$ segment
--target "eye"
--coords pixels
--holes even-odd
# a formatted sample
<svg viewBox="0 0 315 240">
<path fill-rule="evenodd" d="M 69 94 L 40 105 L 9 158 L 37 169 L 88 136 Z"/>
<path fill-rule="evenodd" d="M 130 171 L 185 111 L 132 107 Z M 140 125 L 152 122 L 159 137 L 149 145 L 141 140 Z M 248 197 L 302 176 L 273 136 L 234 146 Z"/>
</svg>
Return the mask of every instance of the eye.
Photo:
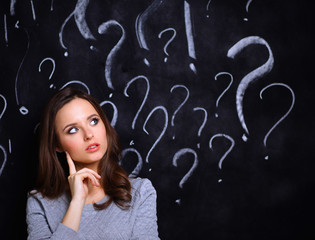
<svg viewBox="0 0 315 240">
<path fill-rule="evenodd" d="M 70 128 L 67 132 L 70 134 L 73 134 L 77 132 L 78 130 L 78 128 L 74 127 Z"/>
<path fill-rule="evenodd" d="M 99 119 L 95 117 L 95 118 L 92 119 L 90 123 L 92 124 L 90 125 L 97 125 L 99 121 Z"/>
</svg>

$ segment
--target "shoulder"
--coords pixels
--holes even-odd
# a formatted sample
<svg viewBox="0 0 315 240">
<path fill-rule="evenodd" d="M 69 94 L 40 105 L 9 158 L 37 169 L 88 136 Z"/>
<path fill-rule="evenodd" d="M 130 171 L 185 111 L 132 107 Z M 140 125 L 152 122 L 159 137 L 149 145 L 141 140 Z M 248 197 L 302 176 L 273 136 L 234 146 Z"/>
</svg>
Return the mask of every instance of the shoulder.
<svg viewBox="0 0 315 240">
<path fill-rule="evenodd" d="M 130 182 L 132 187 L 131 191 L 132 197 L 132 202 L 135 204 L 140 203 L 140 204 L 145 201 L 151 201 L 155 202 L 156 200 L 156 191 L 150 180 L 146 178 L 141 178 L 137 177 L 139 178 L 130 178 Z"/>
<path fill-rule="evenodd" d="M 152 183 L 149 179 L 145 178 L 142 178 L 139 177 L 135 178 L 131 178 L 129 179 L 131 184 L 132 190 L 133 191 L 137 192 L 135 193 L 140 193 L 148 191 L 154 191 L 155 193 L 155 189 L 152 184 Z"/>
<path fill-rule="evenodd" d="M 57 207 L 55 206 L 57 205 L 61 206 L 66 205 L 69 203 L 69 199 L 66 196 L 66 194 L 62 194 L 60 197 L 53 199 L 48 198 L 43 196 L 40 192 L 37 192 L 33 190 L 34 191 L 29 192 L 27 198 L 27 210 L 28 212 L 41 209 L 44 210 L 44 209 L 47 210 Z"/>
</svg>

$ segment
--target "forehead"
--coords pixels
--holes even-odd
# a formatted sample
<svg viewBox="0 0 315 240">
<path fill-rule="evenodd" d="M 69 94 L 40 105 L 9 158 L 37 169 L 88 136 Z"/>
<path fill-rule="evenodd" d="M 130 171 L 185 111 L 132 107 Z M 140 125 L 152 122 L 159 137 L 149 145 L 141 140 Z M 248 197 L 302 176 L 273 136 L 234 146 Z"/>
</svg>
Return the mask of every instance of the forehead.
<svg viewBox="0 0 315 240">
<path fill-rule="evenodd" d="M 91 104 L 91 103 L 84 99 L 79 98 L 75 98 L 68 103 L 63 106 L 57 113 L 56 118 L 56 124 L 60 123 L 74 122 L 83 118 L 85 118 L 85 119 L 92 114 L 98 114 L 94 107 Z"/>
</svg>

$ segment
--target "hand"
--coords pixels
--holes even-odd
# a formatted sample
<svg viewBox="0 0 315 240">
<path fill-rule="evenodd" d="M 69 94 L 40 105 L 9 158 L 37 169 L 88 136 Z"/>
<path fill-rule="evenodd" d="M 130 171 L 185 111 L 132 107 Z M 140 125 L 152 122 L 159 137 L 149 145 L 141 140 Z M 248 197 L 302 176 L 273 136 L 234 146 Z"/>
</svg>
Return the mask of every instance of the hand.
<svg viewBox="0 0 315 240">
<path fill-rule="evenodd" d="M 66 152 L 67 161 L 69 166 L 69 175 L 68 180 L 72 196 L 72 200 L 83 202 L 85 202 L 86 199 L 88 195 L 89 187 L 89 183 L 93 186 L 100 186 L 100 182 L 98 181 L 102 178 L 99 174 L 92 170 L 88 168 L 84 168 L 76 172 L 76 168 L 74 163 L 70 155 Z"/>
</svg>

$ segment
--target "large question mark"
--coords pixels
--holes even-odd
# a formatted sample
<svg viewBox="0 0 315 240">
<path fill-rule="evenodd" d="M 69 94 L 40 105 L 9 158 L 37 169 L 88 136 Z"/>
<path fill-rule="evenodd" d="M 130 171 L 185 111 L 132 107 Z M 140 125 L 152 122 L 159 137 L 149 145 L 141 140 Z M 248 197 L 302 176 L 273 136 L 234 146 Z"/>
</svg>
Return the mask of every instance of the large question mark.
<svg viewBox="0 0 315 240">
<path fill-rule="evenodd" d="M 145 34 L 144 27 L 145 23 L 150 15 L 152 15 L 154 11 L 156 11 L 161 4 L 162 4 L 163 0 L 154 0 L 152 4 L 142 13 L 137 16 L 135 23 L 135 30 L 137 38 L 140 48 L 142 48 L 149 51 L 149 48 L 145 38 Z M 144 62 L 147 66 L 151 66 L 150 65 L 149 61 L 145 58 L 144 57 Z"/>
<path fill-rule="evenodd" d="M 179 186 L 182 190 L 183 188 L 183 186 L 191 176 L 193 172 L 194 172 L 198 165 L 198 158 L 197 154 L 193 149 L 189 148 L 183 148 L 176 152 L 176 153 L 173 158 L 173 164 L 176 168 L 177 167 L 177 163 L 179 158 L 183 155 L 189 153 L 193 154 L 194 156 L 194 162 L 191 168 L 190 169 L 181 180 L 179 184 Z M 176 199 L 176 203 L 180 204 L 180 199 L 178 199 L 177 201 Z"/>
<path fill-rule="evenodd" d="M 186 35 L 188 47 L 188 52 L 189 56 L 195 60 L 196 60 L 196 56 L 195 49 L 193 33 L 192 26 L 191 15 L 190 4 L 186 1 L 184 1 L 184 9 L 185 25 Z M 190 68 L 196 75 L 197 73 L 197 71 L 195 66 L 194 63 L 190 63 Z"/>
<path fill-rule="evenodd" d="M 211 0 L 209 0 L 206 7 L 207 12 L 209 9 L 209 5 L 210 7 Z M 211 17 L 208 15 L 210 14 L 205 15 L 207 16 L 207 18 Z"/>
<path fill-rule="evenodd" d="M 203 111 L 204 113 L 204 119 L 198 131 L 198 137 L 202 136 L 201 135 L 201 133 L 207 121 L 207 112 L 204 108 L 198 107 L 196 107 L 192 110 L 195 111 Z M 197 147 L 200 148 L 200 143 L 199 144 L 198 142 Z"/>
<path fill-rule="evenodd" d="M 44 58 L 39 65 L 38 70 L 40 73 L 41 71 L 41 67 L 44 62 L 48 60 L 51 62 L 53 67 L 52 66 L 52 70 L 49 76 L 49 81 L 54 73 L 55 69 L 55 63 L 54 59 L 53 59 L 49 57 L 46 58 Z M 53 84 L 52 85 L 51 83 L 50 88 L 55 88 Z"/>
<path fill-rule="evenodd" d="M 182 107 L 186 102 L 188 100 L 189 96 L 189 91 L 187 87 L 183 85 L 175 85 L 171 88 L 170 92 L 172 93 L 174 89 L 179 88 L 183 88 L 185 89 L 187 94 L 186 95 L 185 99 L 183 101 L 177 108 L 173 114 L 171 120 L 171 125 L 174 126 L 174 122 L 175 116 L 177 113 Z M 175 136 L 172 138 L 175 139 Z"/>
<path fill-rule="evenodd" d="M 292 89 L 287 85 L 283 83 L 272 83 L 265 87 L 260 91 L 260 98 L 263 99 L 262 96 L 263 92 L 267 89 L 273 86 L 282 86 L 286 88 L 291 92 L 292 98 L 292 102 L 290 107 L 288 111 L 277 121 L 267 133 L 264 138 L 264 145 L 266 148 L 267 140 L 272 131 L 286 118 L 291 111 L 295 103 L 295 95 Z M 266 160 L 270 157 L 266 156 L 265 158 Z"/>
<path fill-rule="evenodd" d="M 117 108 L 113 102 L 106 100 L 100 103 L 100 105 L 101 107 L 106 104 L 110 104 L 112 107 L 114 111 L 113 116 L 111 122 L 112 127 L 115 127 L 118 117 L 118 112 Z"/>
<path fill-rule="evenodd" d="M 144 79 L 147 85 L 147 87 L 145 95 L 141 105 L 140 106 L 133 120 L 132 125 L 132 129 L 135 129 L 135 124 L 138 117 L 147 99 L 149 93 L 150 87 L 149 81 L 148 80 L 146 76 L 140 75 L 130 80 L 127 84 L 124 90 L 124 94 L 126 97 L 130 97 L 129 96 L 127 92 L 130 85 L 134 82 L 139 79 Z"/>
<path fill-rule="evenodd" d="M 125 31 L 123 27 L 117 21 L 113 20 L 109 20 L 109 21 L 103 23 L 99 26 L 98 30 L 99 34 L 103 34 L 106 33 L 111 26 L 119 26 L 122 32 L 122 35 L 120 39 L 110 52 L 107 57 L 105 67 L 105 77 L 107 84 L 108 87 L 112 89 L 114 89 L 111 78 L 111 71 L 113 63 L 113 60 L 116 54 L 119 50 L 121 47 L 121 46 L 125 39 Z"/>
<path fill-rule="evenodd" d="M 15 82 L 15 90 L 16 100 L 18 107 L 20 104 L 18 94 L 18 81 L 21 69 L 27 55 L 29 50 L 30 44 L 30 37 L 28 31 L 26 29 L 22 28 L 25 32 L 27 36 L 28 41 L 27 46 L 27 48 L 24 56 L 19 66 L 16 77 Z M 19 109 L 20 113 L 23 115 L 24 115 L 28 114 L 29 110 L 24 106 L 21 106 Z M 20 28 L 20 27 L 17 22 L 15 26 L 16 28 Z"/>
<path fill-rule="evenodd" d="M 172 36 L 167 42 L 164 47 L 164 52 L 168 57 L 169 55 L 167 51 L 167 48 L 169 45 L 174 39 L 176 35 L 176 30 L 173 28 L 168 28 L 164 30 L 159 33 L 158 37 L 159 37 L 160 39 L 163 34 L 164 33 L 168 31 L 173 31 L 173 35 Z M 167 62 L 167 57 L 165 57 L 164 60 L 164 62 Z"/>
<path fill-rule="evenodd" d="M 209 142 L 209 147 L 212 151 L 213 150 L 212 145 L 213 140 L 218 137 L 223 137 L 227 139 L 231 142 L 231 146 L 229 148 L 220 159 L 218 165 L 218 166 L 221 171 L 222 167 L 222 164 L 224 160 L 227 156 L 232 150 L 234 148 L 235 142 L 233 138 L 228 135 L 220 133 L 218 133 L 211 137 L 210 141 Z M 219 179 L 218 182 L 222 182 L 222 179 Z"/>
<path fill-rule="evenodd" d="M 61 27 L 61 29 L 59 33 L 59 41 L 61 46 L 66 50 L 67 48 L 64 43 L 63 40 L 63 34 L 64 28 L 69 20 L 70 20 L 70 18 L 74 16 L 75 21 L 81 35 L 86 39 L 96 40 L 95 39 L 95 38 L 91 32 L 87 24 L 85 16 L 87 7 L 88 7 L 89 1 L 90 0 L 78 0 L 78 1 L 73 12 L 67 17 Z M 64 56 L 68 56 L 68 52 L 65 52 Z M 53 3 L 52 2 L 51 5 L 51 9 L 53 5 Z"/>
<path fill-rule="evenodd" d="M 0 149 L 1 149 L 3 153 L 3 158 L 4 156 L 3 160 L 0 170 L 0 175 L 1 177 L 4 168 L 7 161 L 7 153 L 5 149 L 2 145 L 0 145 Z"/>
<path fill-rule="evenodd" d="M 216 103 L 216 107 L 218 108 L 219 102 L 222 97 L 228 90 L 232 84 L 233 82 L 233 77 L 230 73 L 226 72 L 221 72 L 215 75 L 215 80 L 218 80 L 218 77 L 222 75 L 226 75 L 230 76 L 230 81 L 229 85 L 228 85 L 217 99 Z M 215 113 L 215 116 L 218 117 L 218 113 Z"/>
<path fill-rule="evenodd" d="M 124 158 L 127 152 L 132 152 L 136 153 L 136 154 L 138 158 L 138 162 L 136 166 L 132 172 L 132 173 L 129 174 L 129 177 L 134 178 L 132 177 L 137 177 L 139 174 L 141 170 L 143 165 L 143 161 L 141 156 L 139 152 L 136 149 L 132 148 L 127 148 L 122 151 L 122 159 Z"/>
<path fill-rule="evenodd" d="M 241 81 L 237 89 L 236 98 L 236 105 L 238 117 L 245 132 L 249 135 L 249 131 L 248 130 L 244 119 L 243 110 L 243 100 L 245 92 L 249 85 L 255 81 L 263 77 L 271 71 L 273 67 L 274 61 L 273 55 L 270 47 L 268 43 L 263 39 L 257 36 L 250 36 L 242 39 L 230 48 L 227 54 L 228 58 L 233 58 L 245 48 L 250 45 L 255 44 L 265 45 L 269 53 L 269 57 L 266 63 L 247 74 Z M 248 141 L 245 133 L 242 137 L 244 141 Z"/>
<path fill-rule="evenodd" d="M 156 146 L 159 142 L 165 133 L 166 130 L 168 125 L 168 113 L 165 107 L 161 106 L 157 106 L 150 112 L 145 121 L 143 127 L 143 131 L 149 135 L 149 134 L 145 128 L 148 121 L 152 115 L 155 111 L 160 110 L 164 113 L 165 120 L 163 129 L 160 135 L 154 143 L 152 147 L 150 149 L 146 157 L 146 161 L 148 164 L 149 160 L 149 157 L 151 153 Z"/>
</svg>

